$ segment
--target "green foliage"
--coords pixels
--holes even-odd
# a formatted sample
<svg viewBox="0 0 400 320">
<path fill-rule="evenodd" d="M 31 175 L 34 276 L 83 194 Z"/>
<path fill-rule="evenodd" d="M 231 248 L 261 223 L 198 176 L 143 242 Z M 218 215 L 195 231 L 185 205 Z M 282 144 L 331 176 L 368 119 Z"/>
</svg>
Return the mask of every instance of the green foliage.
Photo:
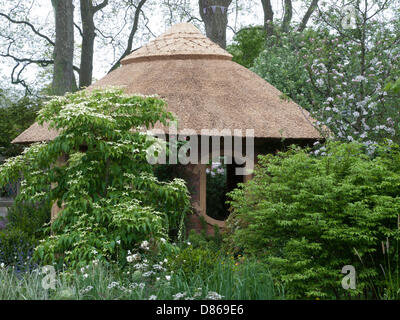
<svg viewBox="0 0 400 320">
<path fill-rule="evenodd" d="M 15 266 L 19 270 L 26 270 L 27 266 L 26 264 L 33 252 L 33 248 L 36 243 L 35 239 L 20 229 L 11 227 L 4 230 L 0 232 L 0 263 L 2 264 Z"/>
<path fill-rule="evenodd" d="M 169 260 L 168 268 L 175 272 L 179 270 L 181 271 L 188 277 L 192 275 L 199 275 L 206 276 L 210 274 L 214 269 L 219 262 L 221 254 L 219 251 L 208 250 L 204 248 L 196 248 L 196 249 L 190 246 L 181 251 L 174 257 Z"/>
<path fill-rule="evenodd" d="M 185 177 L 183 173 L 182 166 L 179 164 L 155 164 L 151 167 L 153 167 L 153 172 L 159 181 L 168 182 L 172 181 L 173 179 L 178 178 L 184 179 L 184 177 Z M 178 144 L 178 148 L 176 149 L 178 149 L 182 146 L 179 146 L 180 142 Z M 168 161 L 168 154 L 167 156 L 167 163 Z M 168 149 L 168 144 L 167 147 Z"/>
<path fill-rule="evenodd" d="M 146 151 L 156 140 L 141 132 L 144 126 L 148 128 L 159 121 L 165 125 L 173 116 L 165 111 L 163 101 L 153 97 L 131 96 L 124 95 L 121 90 L 112 89 L 103 91 L 82 92 L 54 98 L 40 112 L 38 118 L 39 123 L 47 122 L 51 128 L 56 129 L 61 133 L 53 140 L 48 143 L 36 144 L 25 150 L 23 154 L 7 161 L 0 169 L 0 185 L 18 179 L 22 173 L 21 193 L 16 198 L 17 204 L 26 201 L 39 202 L 43 200 L 56 201 L 63 210 L 51 227 L 52 235 L 46 238 L 35 250 L 35 258 L 46 264 L 54 262 L 65 263 L 71 267 L 79 267 L 95 259 L 113 261 L 124 261 L 128 250 L 144 240 L 148 240 L 156 246 L 157 239 L 168 238 L 168 232 L 172 229 L 181 229 L 184 216 L 189 211 L 189 197 L 184 181 L 179 179 L 168 182 L 160 182 L 153 175 L 152 166 L 148 163 Z M 68 163 L 56 165 L 56 161 L 67 154 Z"/>
<path fill-rule="evenodd" d="M 241 30 L 235 35 L 233 39 L 233 43 L 228 46 L 227 49 L 228 52 L 233 55 L 233 61 L 247 68 L 251 68 L 253 65 L 255 59 L 260 53 L 264 48 L 265 44 L 265 32 L 263 27 L 247 27 Z"/>
<path fill-rule="evenodd" d="M 387 84 L 386 88 L 385 86 L 386 91 L 392 92 L 397 95 L 400 95 L 400 79 L 397 79 L 395 82 L 391 83 L 391 82 Z"/>
<path fill-rule="evenodd" d="M 32 263 L 31 258 L 33 254 L 34 247 L 38 244 L 38 240 L 46 236 L 44 230 L 45 225 L 50 221 L 50 201 L 43 201 L 42 203 L 32 204 L 34 203 L 24 202 L 15 204 L 8 210 L 7 219 L 8 223 L 7 228 L 0 233 L 0 262 L 15 266 L 19 271 L 28 269 L 32 267 Z"/>
<path fill-rule="evenodd" d="M 214 225 L 214 235 L 207 235 L 206 231 L 207 227 L 207 223 L 205 221 L 203 217 L 200 217 L 201 220 L 205 222 L 206 225 L 204 225 L 200 233 L 199 233 L 194 230 L 190 230 L 189 234 L 187 239 L 193 248 L 199 248 L 211 250 L 216 251 L 220 251 L 222 247 L 222 243 L 223 239 L 222 235 L 218 226 Z"/>
<path fill-rule="evenodd" d="M 3 107 L 0 106 L 0 156 L 8 157 L 18 155 L 22 150 L 22 146 L 11 144 L 11 141 L 31 125 L 34 121 L 41 107 L 41 103 L 33 98 L 25 97 L 15 103 L 11 103 Z"/>
<path fill-rule="evenodd" d="M 171 287 L 180 292 L 187 292 L 186 297 L 194 297 L 198 299 L 248 300 L 267 300 L 284 298 L 284 291 L 275 286 L 267 266 L 251 259 L 247 259 L 240 263 L 236 263 L 232 258 L 222 257 L 212 270 L 206 275 L 193 274 L 188 277 L 183 271 L 179 270 L 173 274 L 171 281 Z M 166 292 L 171 289 L 163 287 Z M 211 294 L 213 292 L 218 294 Z"/>
<path fill-rule="evenodd" d="M 42 238 L 44 232 L 43 228 L 46 224 L 50 222 L 50 214 L 51 204 L 48 199 L 40 203 L 36 203 L 36 204 L 28 202 L 17 203 L 12 206 L 8 211 L 7 219 L 9 223 L 9 227 L 18 229 L 30 236 L 37 238 L 37 239 Z"/>
<path fill-rule="evenodd" d="M 319 92 L 314 90 L 309 81 L 309 76 L 305 68 L 305 64 L 298 52 L 302 46 L 311 45 L 309 40 L 314 32 L 313 30 L 307 30 L 302 33 L 295 33 L 297 32 L 279 34 L 279 38 L 275 35 L 268 38 L 267 43 L 264 49 L 255 60 L 252 70 L 264 79 L 281 91 L 285 95 L 281 98 L 289 98 L 308 110 L 312 110 L 313 106 L 318 107 L 318 104 L 322 102 L 322 98 Z"/>
<path fill-rule="evenodd" d="M 400 149 L 397 145 L 381 146 L 377 148 L 377 156 L 372 159 L 366 155 L 363 146 L 355 143 L 349 144 L 330 143 L 326 147 L 326 156 L 316 157 L 307 151 L 293 148 L 287 152 L 259 157 L 259 163 L 253 180 L 231 193 L 233 212 L 228 220 L 228 232 L 227 243 L 232 251 L 251 253 L 266 259 L 276 280 L 285 285 L 288 295 L 292 298 L 309 298 L 314 297 L 327 298 L 360 297 L 369 298 L 382 296 L 386 285 L 385 277 L 379 265 L 385 265 L 384 261 L 389 255 L 382 252 L 382 241 L 392 244 L 389 249 L 391 260 L 384 274 L 396 274 L 399 270 L 398 257 L 395 253 L 400 234 L 398 223 L 400 207 Z M 353 265 L 357 273 L 357 285 L 355 290 L 344 291 L 340 283 L 344 276 L 341 271 L 344 265 Z"/>
</svg>

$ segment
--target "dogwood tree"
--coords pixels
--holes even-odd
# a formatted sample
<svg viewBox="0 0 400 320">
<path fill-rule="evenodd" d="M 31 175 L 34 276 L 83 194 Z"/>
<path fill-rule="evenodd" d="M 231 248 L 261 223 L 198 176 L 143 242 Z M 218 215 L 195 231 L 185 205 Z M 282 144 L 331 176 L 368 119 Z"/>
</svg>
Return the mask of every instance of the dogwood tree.
<svg viewBox="0 0 400 320">
<path fill-rule="evenodd" d="M 158 121 L 165 125 L 173 116 L 164 110 L 164 102 L 154 97 L 130 96 L 125 95 L 119 90 L 111 90 L 89 92 L 84 91 L 52 99 L 39 113 L 38 121 L 48 123 L 50 127 L 59 130 L 59 135 L 53 140 L 47 143 L 36 144 L 26 149 L 22 155 L 8 159 L 0 168 L 0 187 L 22 176 L 21 191 L 15 200 L 17 205 L 27 201 L 35 203 L 47 198 L 63 210 L 55 218 L 51 226 L 51 234 L 36 248 L 35 257 L 44 263 L 61 262 L 73 267 L 85 265 L 94 260 L 104 260 L 125 262 L 128 250 L 145 240 L 151 242 L 152 247 L 156 246 L 160 238 L 167 239 L 171 230 L 181 230 L 185 214 L 189 212 L 189 197 L 185 182 L 179 179 L 168 182 L 160 182 L 153 174 L 152 166 L 147 162 L 147 150 L 155 142 L 141 131 L 152 126 Z M 56 163 L 62 156 L 66 161 Z"/>
</svg>

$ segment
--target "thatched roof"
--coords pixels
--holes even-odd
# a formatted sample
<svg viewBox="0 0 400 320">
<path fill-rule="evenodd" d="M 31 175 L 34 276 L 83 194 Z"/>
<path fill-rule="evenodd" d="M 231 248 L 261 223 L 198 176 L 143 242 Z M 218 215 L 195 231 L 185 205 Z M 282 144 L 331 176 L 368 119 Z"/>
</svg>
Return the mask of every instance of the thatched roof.
<svg viewBox="0 0 400 320">
<path fill-rule="evenodd" d="M 184 23 L 173 25 L 168 31 L 146 45 L 135 51 L 122 60 L 121 64 L 125 65 L 133 62 L 157 60 L 161 59 L 178 58 L 199 58 L 220 59 L 231 60 L 233 56 L 206 37 L 195 27 L 192 24 Z"/>
<path fill-rule="evenodd" d="M 127 94 L 158 95 L 167 102 L 167 109 L 177 117 L 179 129 L 194 129 L 200 134 L 201 129 L 242 129 L 244 134 L 246 129 L 255 129 L 255 137 L 268 138 L 317 139 L 321 136 L 312 124 L 313 120 L 308 112 L 293 102 L 282 99 L 282 93 L 257 75 L 231 60 L 231 55 L 206 37 L 191 24 L 177 24 L 161 36 L 122 60 L 122 66 L 104 77 L 89 88 L 122 87 Z M 54 139 L 57 133 L 34 124 L 12 142 L 17 143 L 27 143 Z"/>
</svg>

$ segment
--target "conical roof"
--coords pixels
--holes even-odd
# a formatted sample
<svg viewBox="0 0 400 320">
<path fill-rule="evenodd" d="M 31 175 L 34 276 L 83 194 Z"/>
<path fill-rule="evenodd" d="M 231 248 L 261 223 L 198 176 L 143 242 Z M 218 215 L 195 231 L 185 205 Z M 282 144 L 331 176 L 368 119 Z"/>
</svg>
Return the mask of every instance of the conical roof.
<svg viewBox="0 0 400 320">
<path fill-rule="evenodd" d="M 231 60 L 232 56 L 230 54 L 201 33 L 196 27 L 188 23 L 181 23 L 173 26 L 166 32 L 159 37 L 129 55 L 121 61 L 122 65 L 145 60 L 145 61 L 173 58 L 184 58 L 190 56 L 193 58 L 201 58 L 220 59 Z"/>
<path fill-rule="evenodd" d="M 122 66 L 107 75 L 89 88 L 121 87 L 128 94 L 157 95 L 166 101 L 168 111 L 172 112 L 178 120 L 178 130 L 191 129 L 200 134 L 202 129 L 238 129 L 245 133 L 245 129 L 254 129 L 255 137 L 263 138 L 310 139 L 319 139 L 320 135 L 313 125 L 313 121 L 308 112 L 293 102 L 283 98 L 282 93 L 256 74 L 231 60 L 233 56 L 210 40 L 191 24 L 184 23 L 175 25 L 162 35 L 134 52 L 122 60 Z M 54 139 L 58 132 L 48 130 L 46 125 L 42 127 L 34 124 L 12 142 L 17 143 L 27 143 Z"/>
</svg>

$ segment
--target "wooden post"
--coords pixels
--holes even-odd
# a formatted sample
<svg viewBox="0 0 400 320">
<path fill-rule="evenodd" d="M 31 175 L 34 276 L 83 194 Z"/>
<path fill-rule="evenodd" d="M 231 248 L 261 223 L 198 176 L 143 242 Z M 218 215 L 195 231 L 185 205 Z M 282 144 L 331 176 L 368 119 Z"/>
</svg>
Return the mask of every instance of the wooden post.
<svg viewBox="0 0 400 320">
<path fill-rule="evenodd" d="M 55 200 L 52 206 L 51 211 L 51 223 L 55 222 L 54 221 L 62 210 L 63 210 L 64 206 L 64 204 L 62 204 L 61 209 L 57 204 L 57 200 Z M 67 165 L 67 159 L 68 159 L 67 155 L 64 154 L 58 158 L 55 164 L 55 166 L 60 167 Z M 56 187 L 57 187 L 57 183 L 52 183 L 51 186 L 52 189 Z"/>
</svg>

